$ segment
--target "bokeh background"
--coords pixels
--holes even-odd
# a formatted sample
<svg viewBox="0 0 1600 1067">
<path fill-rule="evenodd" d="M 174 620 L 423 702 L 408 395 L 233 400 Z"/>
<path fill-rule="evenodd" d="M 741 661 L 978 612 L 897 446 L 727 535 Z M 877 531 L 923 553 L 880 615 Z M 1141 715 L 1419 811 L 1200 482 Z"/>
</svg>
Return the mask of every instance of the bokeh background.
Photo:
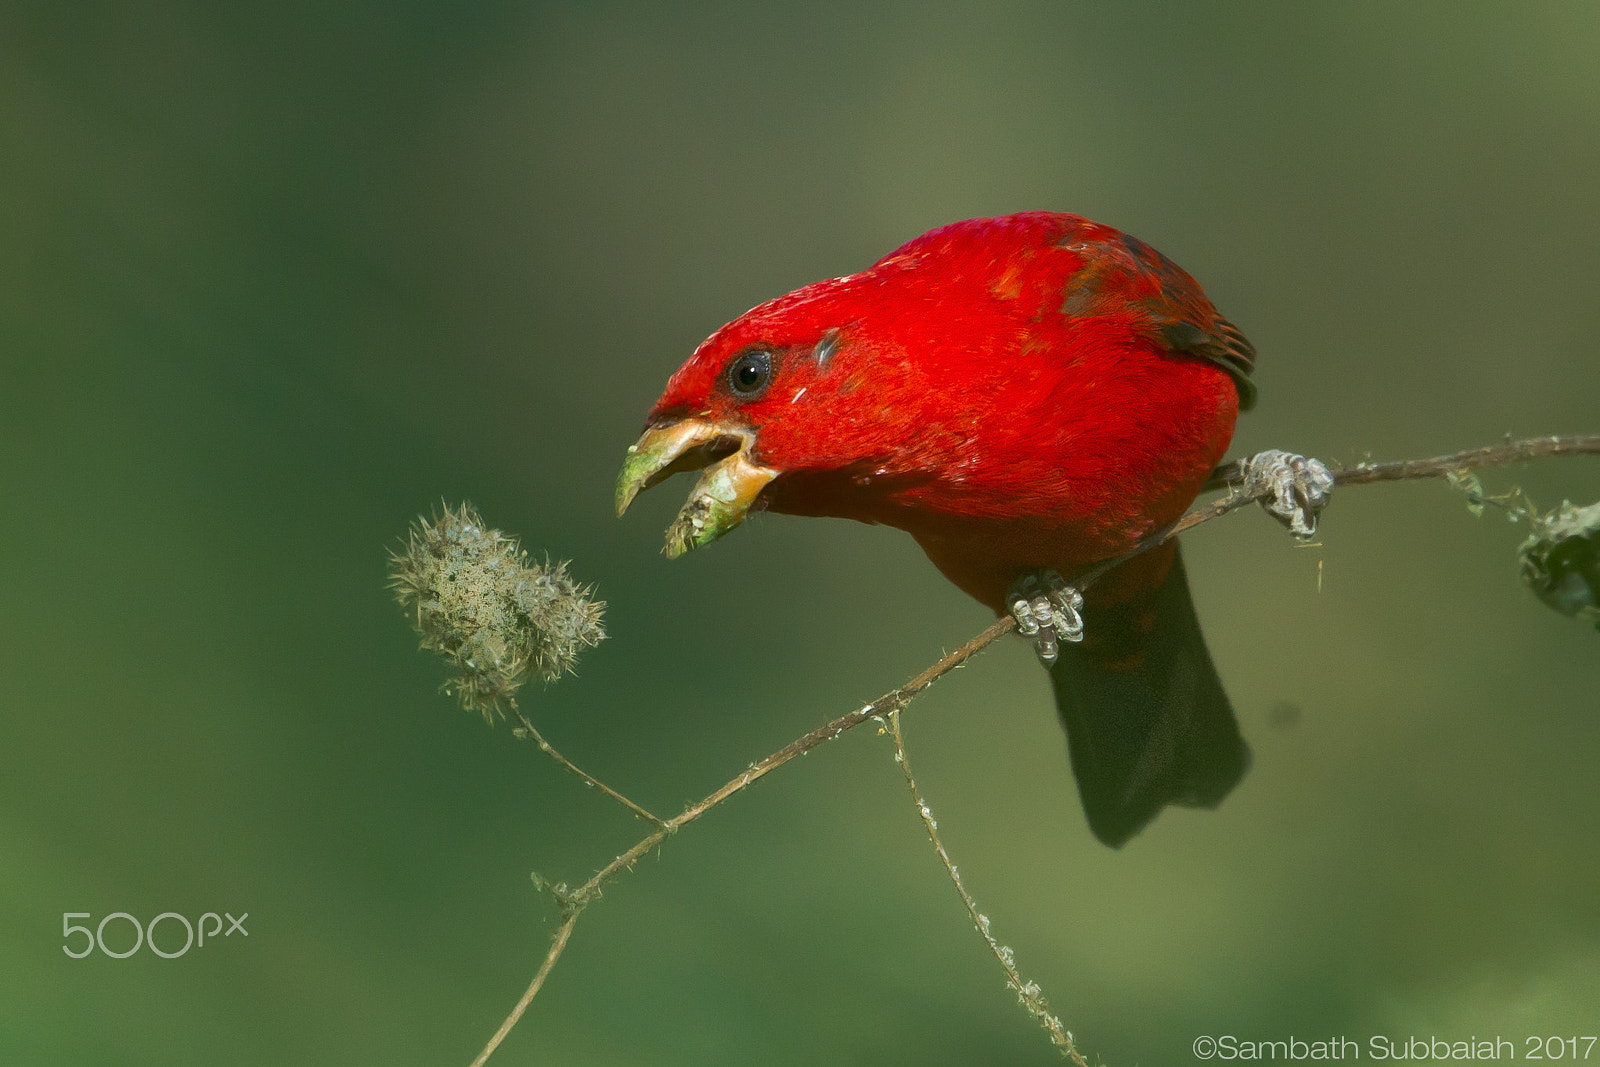
<svg viewBox="0 0 1600 1067">
<path fill-rule="evenodd" d="M 525 701 L 554 744 L 646 805 L 670 814 L 800 733 L 905 679 L 988 621 L 893 530 L 765 516 L 708 550 L 668 564 L 657 549 L 687 485 L 654 490 L 620 523 L 611 515 L 614 473 L 667 374 L 714 327 L 768 296 L 864 265 L 928 227 L 1034 207 L 1074 210 L 1139 234 L 1187 267 L 1260 348 L 1261 407 L 1241 422 L 1235 452 L 1282 446 L 1344 462 L 1429 455 L 1517 434 L 1600 431 L 1600 10 L 1591 4 L 714 4 L 157 2 L 6 4 L 0 16 L 0 1060 L 8 1064 L 466 1063 L 531 978 L 556 914 L 528 874 L 579 880 L 636 840 L 642 828 L 524 744 L 453 707 L 385 589 L 385 554 L 415 513 L 461 498 L 600 587 L 612 636 L 567 680 Z M 918 774 L 972 890 L 1091 1056 L 1116 1065 L 1190 1062 L 1194 1037 L 1592 1035 L 1600 1025 L 1600 635 L 1545 610 L 1517 584 L 1514 528 L 1433 483 L 1348 490 L 1309 549 L 1250 513 L 1196 531 L 1185 549 L 1204 625 L 1256 756 L 1252 774 L 1218 812 L 1171 811 L 1119 853 L 1086 832 L 1043 675 L 1014 640 L 937 686 L 905 719 Z M 1055 1055 L 1006 990 L 930 850 L 883 739 L 865 728 L 785 769 L 693 827 L 609 889 L 497 1063 L 1049 1063 Z M 175 959 L 64 956 L 61 913 L 248 912 L 247 931 Z M 1561 459 L 1486 477 L 1493 491 L 1521 484 L 1542 504 L 1600 499 L 1600 462 Z"/>
</svg>

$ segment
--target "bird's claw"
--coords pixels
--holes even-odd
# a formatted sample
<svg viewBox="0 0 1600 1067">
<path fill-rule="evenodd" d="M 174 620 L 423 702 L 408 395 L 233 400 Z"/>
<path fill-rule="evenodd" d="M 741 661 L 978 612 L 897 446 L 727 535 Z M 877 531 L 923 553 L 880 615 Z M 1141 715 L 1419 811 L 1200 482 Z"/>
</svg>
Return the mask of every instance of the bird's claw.
<svg viewBox="0 0 1600 1067">
<path fill-rule="evenodd" d="M 1244 492 L 1255 495 L 1265 492 L 1271 494 L 1260 499 L 1262 508 L 1286 526 L 1291 534 L 1303 542 L 1315 535 L 1319 515 L 1330 501 L 1334 480 L 1322 461 L 1279 450 L 1267 450 L 1243 461 Z"/>
<path fill-rule="evenodd" d="M 1039 659 L 1047 666 L 1052 665 L 1059 656 L 1059 641 L 1078 642 L 1083 639 L 1084 624 L 1081 612 L 1084 602 L 1081 593 L 1063 580 L 1059 573 L 1051 570 L 1043 570 L 1023 575 L 1012 585 L 1007 598 L 1019 634 L 1032 639 Z"/>
</svg>

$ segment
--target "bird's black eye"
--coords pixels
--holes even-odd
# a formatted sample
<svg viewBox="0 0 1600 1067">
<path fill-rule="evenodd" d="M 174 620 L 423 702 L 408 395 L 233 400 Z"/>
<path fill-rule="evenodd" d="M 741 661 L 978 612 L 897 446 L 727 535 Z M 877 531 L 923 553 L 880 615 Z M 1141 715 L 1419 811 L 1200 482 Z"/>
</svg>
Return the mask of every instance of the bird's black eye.
<svg viewBox="0 0 1600 1067">
<path fill-rule="evenodd" d="M 771 353 L 762 349 L 752 349 L 741 353 L 732 360 L 728 367 L 727 374 L 728 385 L 734 395 L 743 399 L 752 399 L 764 392 L 771 383 L 773 372 Z"/>
</svg>

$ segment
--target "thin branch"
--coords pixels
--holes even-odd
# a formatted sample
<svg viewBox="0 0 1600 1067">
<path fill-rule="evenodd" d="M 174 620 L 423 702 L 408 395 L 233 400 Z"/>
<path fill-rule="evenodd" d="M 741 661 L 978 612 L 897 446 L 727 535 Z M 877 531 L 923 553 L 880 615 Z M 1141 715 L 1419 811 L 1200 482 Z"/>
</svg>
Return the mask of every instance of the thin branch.
<svg viewBox="0 0 1600 1067">
<path fill-rule="evenodd" d="M 582 770 L 569 760 L 551 745 L 534 726 L 524 713 L 519 710 L 515 712 L 527 735 L 534 739 L 542 751 L 549 755 L 561 765 L 580 778 L 588 785 L 611 797 L 631 810 L 635 815 L 659 827 L 666 826 L 665 822 L 628 798 Z"/>
<path fill-rule="evenodd" d="M 676 817 L 663 822 L 637 808 L 643 816 L 659 823 L 656 829 L 564 898 L 565 918 L 532 984 L 472 1066 L 480 1067 L 495 1050 L 537 994 L 562 951 L 579 916 L 611 879 L 659 846 L 667 837 L 780 766 L 874 717 L 894 717 L 934 681 L 966 662 L 1016 626 L 1013 617 L 1002 616 L 963 646 L 948 654 L 904 685 L 857 710 L 837 718 L 767 756 Z M 1600 434 L 1522 439 L 1427 459 L 1329 469 L 1337 485 L 1357 485 L 1377 482 L 1443 477 L 1455 472 L 1560 455 L 1600 454 Z M 1227 496 L 1191 510 L 1179 520 L 1141 540 L 1128 552 L 1073 575 L 1073 585 L 1082 590 L 1118 564 L 1195 527 L 1267 496 L 1266 490 L 1251 495 L 1231 486 Z M 1206 488 L 1221 489 L 1239 478 L 1237 463 L 1218 468 Z"/>
<path fill-rule="evenodd" d="M 1362 463 L 1352 467 L 1332 470 L 1337 485 L 1350 485 L 1446 476 L 1458 472 L 1555 456 L 1600 454 L 1600 434 L 1553 436 L 1515 440 L 1508 438 L 1502 443 L 1426 459 L 1376 464 Z"/>
<path fill-rule="evenodd" d="M 1442 478 L 1461 472 L 1555 456 L 1600 455 L 1600 434 L 1509 439 L 1499 444 L 1424 459 L 1328 468 L 1336 487 L 1394 481 Z M 1228 494 L 1207 504 L 1194 507 L 1177 521 L 1148 535 L 1127 552 L 1097 564 L 1073 576 L 1073 585 L 1081 590 L 1118 565 L 1186 531 L 1271 495 L 1267 489 L 1253 494 L 1240 491 L 1244 471 L 1240 460 L 1218 467 L 1204 487 L 1208 491 L 1228 488 Z"/>
<path fill-rule="evenodd" d="M 509 1033 L 539 990 L 566 946 L 583 908 L 568 908 L 564 920 L 553 936 L 551 947 L 544 961 L 525 994 L 484 1049 L 469 1067 L 481 1067 Z"/>
<path fill-rule="evenodd" d="M 1072 1033 L 1065 1029 L 1059 1017 L 1052 1013 L 1041 989 L 1037 983 L 1023 979 L 1016 965 L 1013 950 L 999 943 L 992 933 L 990 920 L 978 910 L 977 904 L 964 884 L 939 835 L 936 821 L 917 784 L 911 769 L 901 730 L 899 711 L 893 711 L 886 718 L 895 749 L 895 759 L 902 771 L 914 804 L 938 856 L 954 884 L 972 922 L 1007 975 L 1008 986 L 1016 993 L 1021 1003 L 1048 1033 L 1053 1044 L 1079 1067 L 1089 1067 L 1075 1045 Z"/>
<path fill-rule="evenodd" d="M 887 693 L 859 709 L 839 717 L 764 758 L 674 818 L 660 823 L 657 829 L 606 865 L 585 883 L 561 898 L 567 912 L 563 925 L 544 960 L 538 975 L 472 1066 L 481 1066 L 501 1043 L 542 987 L 544 977 L 559 957 L 579 915 L 598 896 L 606 883 L 659 846 L 667 837 L 780 766 L 872 718 L 898 712 L 936 680 L 960 666 L 1016 625 L 1010 616 L 1000 618 L 966 644 L 949 653 L 901 687 Z"/>
</svg>

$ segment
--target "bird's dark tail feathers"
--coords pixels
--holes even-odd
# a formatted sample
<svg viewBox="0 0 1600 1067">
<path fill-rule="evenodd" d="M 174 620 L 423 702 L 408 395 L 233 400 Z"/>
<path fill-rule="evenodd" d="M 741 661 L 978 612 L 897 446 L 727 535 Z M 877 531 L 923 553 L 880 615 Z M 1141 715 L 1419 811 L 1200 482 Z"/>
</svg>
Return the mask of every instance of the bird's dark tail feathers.
<svg viewBox="0 0 1600 1067">
<path fill-rule="evenodd" d="M 1175 541 L 1117 567 L 1089 589 L 1084 615 L 1086 639 L 1080 644 L 1064 644 L 1051 672 L 1058 710 L 1067 732 L 1071 760 L 1092 832 L 1105 844 L 1117 848 L 1142 829 L 1166 804 L 1213 808 L 1233 789 L 1248 768 L 1249 753 L 1201 634 Z"/>
</svg>

